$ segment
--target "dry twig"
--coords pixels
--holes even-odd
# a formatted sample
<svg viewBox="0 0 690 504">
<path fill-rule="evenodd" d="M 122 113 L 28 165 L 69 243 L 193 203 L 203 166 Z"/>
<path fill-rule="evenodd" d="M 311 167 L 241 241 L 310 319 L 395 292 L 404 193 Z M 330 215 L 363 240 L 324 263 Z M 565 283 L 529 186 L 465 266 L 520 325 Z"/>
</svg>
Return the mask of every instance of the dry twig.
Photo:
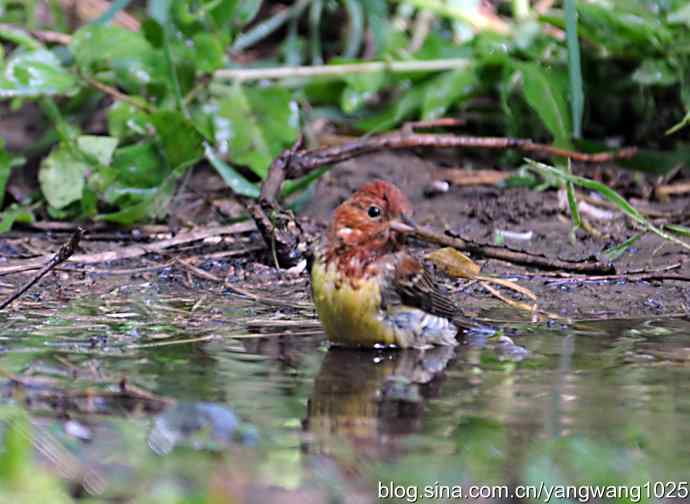
<svg viewBox="0 0 690 504">
<path fill-rule="evenodd" d="M 28 282 L 21 287 L 0 304 L 0 310 L 4 309 L 26 292 L 47 274 L 60 264 L 66 261 L 69 257 L 73 255 L 83 235 L 84 231 L 81 227 L 71 236 L 68 242 L 64 244 L 43 268 Z"/>
</svg>

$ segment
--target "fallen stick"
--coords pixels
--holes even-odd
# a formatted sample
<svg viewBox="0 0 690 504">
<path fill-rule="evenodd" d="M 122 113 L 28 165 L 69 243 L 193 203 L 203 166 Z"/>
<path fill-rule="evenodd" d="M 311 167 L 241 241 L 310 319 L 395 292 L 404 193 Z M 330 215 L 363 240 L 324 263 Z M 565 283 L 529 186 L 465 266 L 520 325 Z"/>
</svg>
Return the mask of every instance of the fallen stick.
<svg viewBox="0 0 690 504">
<path fill-rule="evenodd" d="M 613 264 L 599 261 L 566 261 L 556 258 L 550 258 L 543 255 L 532 254 L 503 247 L 477 244 L 463 239 L 438 233 L 418 226 L 411 235 L 421 240 L 440 245 L 447 246 L 481 257 L 501 260 L 517 264 L 549 270 L 568 271 L 582 273 L 616 273 Z"/>
<path fill-rule="evenodd" d="M 252 231 L 257 228 L 253 222 L 240 222 L 227 226 L 208 228 L 203 228 L 187 232 L 182 232 L 173 238 L 162 240 L 148 244 L 137 244 L 99 253 L 74 255 L 68 260 L 72 262 L 86 264 L 94 264 L 119 260 L 136 258 L 151 253 L 157 253 L 171 247 L 218 236 L 236 234 Z M 44 257 L 36 260 L 22 262 L 22 264 L 0 267 L 0 275 L 20 272 L 35 269 L 45 261 Z"/>
<path fill-rule="evenodd" d="M 526 153 L 540 153 L 545 155 L 560 156 L 583 162 L 601 162 L 635 156 L 636 148 L 624 148 L 616 151 L 593 154 L 576 152 L 536 143 L 531 140 L 506 137 L 478 137 L 444 134 L 416 133 L 414 129 L 439 126 L 455 126 L 458 122 L 451 119 L 442 119 L 434 122 L 408 123 L 396 132 L 363 138 L 340 145 L 309 150 L 304 148 L 301 136 L 291 149 L 286 150 L 274 159 L 261 189 L 259 201 L 248 205 L 248 209 L 265 241 L 272 251 L 278 266 L 288 268 L 299 264 L 310 246 L 302 235 L 299 223 L 295 217 L 281 208 L 277 200 L 282 186 L 285 180 L 300 178 L 323 166 L 340 162 L 382 150 L 425 148 L 459 148 L 516 149 Z M 613 266 L 596 261 L 571 262 L 495 247 L 475 245 L 470 248 L 464 241 L 461 250 L 466 250 L 479 255 L 542 268 L 581 272 L 609 274 L 615 272 Z M 455 248 L 460 242 L 444 243 Z"/>
<path fill-rule="evenodd" d="M 75 251 L 79 244 L 84 232 L 83 228 L 78 228 L 68 241 L 58 251 L 42 269 L 29 281 L 12 294 L 4 301 L 0 305 L 0 310 L 4 309 L 26 292 L 46 275 L 56 267 L 67 260 Z"/>
</svg>

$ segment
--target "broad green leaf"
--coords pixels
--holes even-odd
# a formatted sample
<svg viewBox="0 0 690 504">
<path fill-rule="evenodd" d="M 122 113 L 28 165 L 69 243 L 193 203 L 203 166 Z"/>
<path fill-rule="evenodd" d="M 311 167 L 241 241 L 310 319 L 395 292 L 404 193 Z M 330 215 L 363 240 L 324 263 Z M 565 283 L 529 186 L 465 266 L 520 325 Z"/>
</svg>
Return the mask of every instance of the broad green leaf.
<svg viewBox="0 0 690 504">
<path fill-rule="evenodd" d="M 215 118 L 215 128 L 216 144 L 221 145 L 226 143 L 229 147 L 229 156 L 233 163 L 248 166 L 258 175 L 264 178 L 273 159 L 286 147 L 292 144 L 297 137 L 299 129 L 299 116 L 297 107 L 292 103 L 291 94 L 287 89 L 275 87 L 263 88 L 252 88 L 235 85 L 230 90 L 228 96 L 220 101 L 218 113 Z"/>
<path fill-rule="evenodd" d="M 165 35 L 163 29 L 162 25 L 153 18 L 148 18 L 141 24 L 141 30 L 143 34 L 146 39 L 153 47 L 157 49 L 162 48 Z"/>
<path fill-rule="evenodd" d="M 371 73 L 355 74 L 345 77 L 346 86 L 343 91 L 341 99 L 341 107 L 344 112 L 350 114 L 357 111 L 363 107 L 367 101 L 377 93 L 386 83 L 386 76 L 385 72 L 375 72 Z"/>
<path fill-rule="evenodd" d="M 70 95 L 78 92 L 79 86 L 77 78 L 62 66 L 53 52 L 45 49 L 40 49 L 32 51 L 17 50 L 6 63 L 0 74 L 0 98 L 29 97 L 35 97 L 49 95 Z"/>
<path fill-rule="evenodd" d="M 213 150 L 209 145 L 205 145 L 205 151 L 206 157 L 211 164 L 218 172 L 226 183 L 236 194 L 253 198 L 258 198 L 260 191 L 258 187 L 249 181 L 233 168 L 222 160 Z"/>
<path fill-rule="evenodd" d="M 34 223 L 34 216 L 30 208 L 13 204 L 3 212 L 0 212 L 0 234 L 4 233 L 10 230 L 16 222 L 27 224 Z"/>
<path fill-rule="evenodd" d="M 151 120 L 156 131 L 165 155 L 171 169 L 175 169 L 179 167 L 187 167 L 193 164 L 203 157 L 203 137 L 189 120 L 184 117 L 180 112 L 169 110 L 161 110 L 151 115 Z"/>
<path fill-rule="evenodd" d="M 116 100 L 108 110 L 107 114 L 108 128 L 108 132 L 110 136 L 115 137 L 121 140 L 128 139 L 134 136 L 139 136 L 147 133 L 147 128 L 150 123 L 150 119 L 148 114 L 140 109 L 126 102 Z"/>
<path fill-rule="evenodd" d="M 150 219 L 161 219 L 167 215 L 168 210 L 168 206 L 174 194 L 177 180 L 184 171 L 181 169 L 170 172 L 158 187 L 140 201 L 124 207 L 120 211 L 97 216 L 94 220 L 100 220 L 127 225 Z"/>
<path fill-rule="evenodd" d="M 117 84 L 131 91 L 138 91 L 139 87 L 155 82 L 165 81 L 165 64 L 160 52 L 149 43 L 141 33 L 131 31 L 117 26 L 105 25 L 86 25 L 75 33 L 69 46 L 81 71 L 87 75 L 111 69 L 115 72 Z"/>
<path fill-rule="evenodd" d="M 195 65 L 198 70 L 202 72 L 210 73 L 218 69 L 223 67 L 224 61 L 224 49 L 218 37 L 208 33 L 198 33 L 193 36 L 193 45 L 196 57 L 195 61 Z"/>
<path fill-rule="evenodd" d="M 393 127 L 402 121 L 410 117 L 420 109 L 424 95 L 426 91 L 424 86 L 417 86 L 409 90 L 397 101 L 382 111 L 357 123 L 357 128 L 370 132 L 375 132 L 384 131 Z"/>
<path fill-rule="evenodd" d="M 107 171 L 104 175 L 103 185 L 99 190 L 106 191 L 106 196 L 116 183 L 123 187 L 150 188 L 158 186 L 170 172 L 164 165 L 155 144 L 151 142 L 143 142 L 119 148 L 115 151 L 111 165 L 112 169 Z M 106 197 L 108 201 L 112 202 L 112 198 Z"/>
<path fill-rule="evenodd" d="M 106 136 L 83 135 L 77 138 L 77 146 L 82 152 L 94 158 L 99 163 L 106 166 L 110 164 L 113 153 L 118 143 L 118 138 Z"/>
<path fill-rule="evenodd" d="M 59 145 L 42 161 L 39 172 L 39 180 L 42 192 L 49 204 L 58 209 L 64 208 L 71 203 L 81 199 L 85 183 L 85 175 L 90 167 L 80 159 L 66 145 Z"/>
<path fill-rule="evenodd" d="M 452 105 L 457 104 L 471 96 L 476 89 L 479 82 L 475 67 L 470 66 L 464 69 L 455 70 L 444 73 L 433 79 L 426 87 L 422 107 L 422 120 L 435 119 L 443 116 Z"/>
<path fill-rule="evenodd" d="M 571 122 L 566 99 L 565 85 L 566 81 L 564 75 L 553 70 L 549 70 L 535 63 L 521 63 L 516 66 L 521 70 L 523 81 L 523 91 L 526 101 L 537 114 L 545 126 L 553 136 L 555 145 L 566 147 L 570 145 L 571 137 Z"/>
</svg>

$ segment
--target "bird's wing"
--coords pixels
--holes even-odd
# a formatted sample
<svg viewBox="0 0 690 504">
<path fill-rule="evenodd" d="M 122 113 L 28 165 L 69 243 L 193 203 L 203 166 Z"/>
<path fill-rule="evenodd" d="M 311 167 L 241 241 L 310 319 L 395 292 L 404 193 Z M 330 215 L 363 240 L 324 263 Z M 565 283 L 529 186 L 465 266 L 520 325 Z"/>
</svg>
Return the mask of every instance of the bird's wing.
<svg viewBox="0 0 690 504">
<path fill-rule="evenodd" d="M 419 261 L 405 252 L 399 252 L 386 258 L 386 275 L 382 291 L 384 305 L 401 304 L 416 307 L 435 315 L 451 319 L 458 313 L 458 308 L 451 298 L 445 293 L 434 279 L 431 272 Z"/>
</svg>

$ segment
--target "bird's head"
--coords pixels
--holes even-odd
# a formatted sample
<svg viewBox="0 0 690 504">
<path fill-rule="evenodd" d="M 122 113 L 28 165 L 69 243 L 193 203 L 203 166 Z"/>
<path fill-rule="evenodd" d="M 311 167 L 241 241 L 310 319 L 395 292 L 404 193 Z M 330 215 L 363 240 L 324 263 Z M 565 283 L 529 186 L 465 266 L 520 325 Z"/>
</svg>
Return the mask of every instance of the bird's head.
<svg viewBox="0 0 690 504">
<path fill-rule="evenodd" d="M 402 235 L 410 232 L 415 228 L 411 217 L 412 207 L 407 197 L 393 184 L 379 179 L 365 184 L 347 200 L 340 205 L 335 211 L 328 235 L 329 247 L 334 254 L 350 255 L 354 251 L 361 260 L 367 256 L 374 257 L 395 250 L 400 246 Z"/>
</svg>

